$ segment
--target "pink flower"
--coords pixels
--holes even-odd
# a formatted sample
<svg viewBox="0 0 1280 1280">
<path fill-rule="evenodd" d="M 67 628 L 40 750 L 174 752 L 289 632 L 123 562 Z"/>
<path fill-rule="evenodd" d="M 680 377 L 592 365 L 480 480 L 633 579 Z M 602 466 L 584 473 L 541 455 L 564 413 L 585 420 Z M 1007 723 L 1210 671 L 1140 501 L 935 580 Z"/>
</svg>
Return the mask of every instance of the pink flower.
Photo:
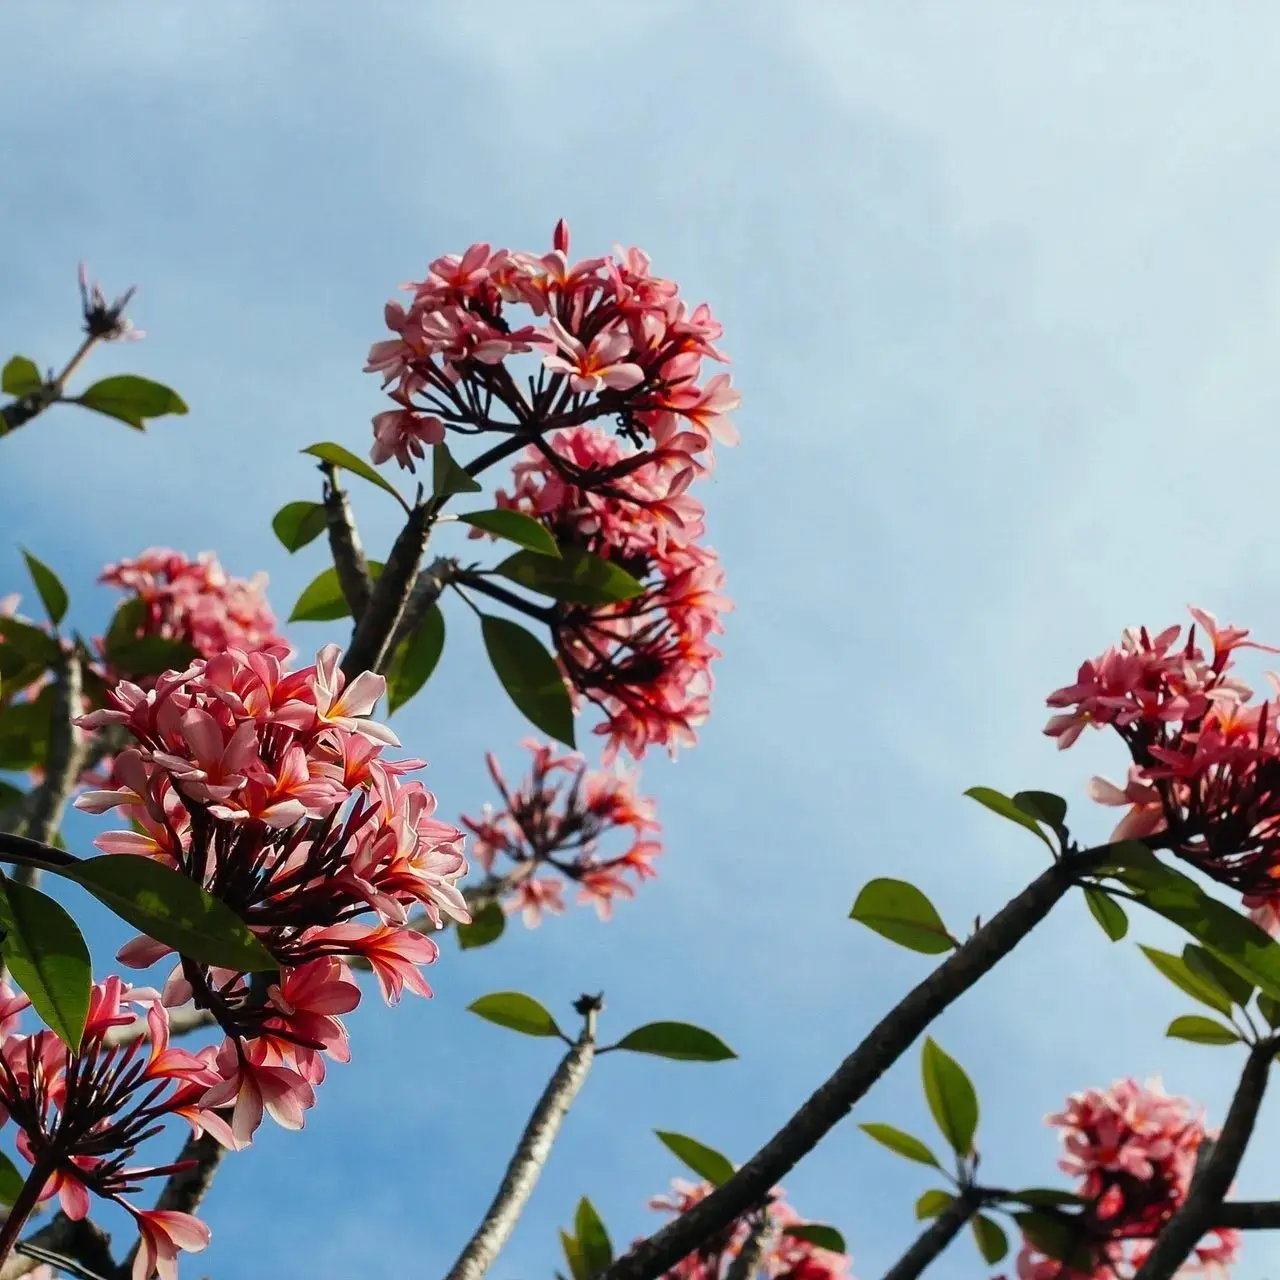
<svg viewBox="0 0 1280 1280">
<path fill-rule="evenodd" d="M 344 729 L 392 746 L 400 746 L 399 740 L 390 729 L 366 719 L 387 687 L 385 678 L 370 672 L 364 672 L 348 685 L 339 667 L 341 652 L 338 646 L 330 644 L 318 652 L 314 685 L 316 718 L 324 725 Z"/>
<path fill-rule="evenodd" d="M 213 1086 L 202 1096 L 201 1105 L 205 1111 L 233 1105 L 231 1129 L 238 1147 L 248 1146 L 262 1121 L 264 1110 L 283 1128 L 300 1131 L 305 1125 L 305 1111 L 315 1105 L 315 1095 L 311 1086 L 298 1072 L 286 1066 L 265 1063 L 263 1049 L 255 1042 L 242 1049 L 230 1038 L 224 1042 L 217 1055 L 217 1068 L 221 1081 Z"/>
<path fill-rule="evenodd" d="M 416 460 L 424 459 L 426 455 L 424 446 L 442 443 L 445 436 L 445 427 L 441 418 L 409 409 L 387 410 L 374 416 L 373 421 L 375 439 L 370 455 L 372 461 L 379 466 L 394 457 L 401 467 L 413 472 Z"/>
<path fill-rule="evenodd" d="M 619 329 L 599 332 L 587 346 L 553 317 L 547 325 L 547 340 L 553 353 L 544 357 L 543 364 L 551 372 L 566 375 L 573 390 L 581 393 L 596 392 L 606 387 L 621 390 L 627 390 L 643 382 L 646 375 L 640 365 L 621 359 L 630 352 L 632 344 L 627 334 Z"/>
<path fill-rule="evenodd" d="M 548 911 L 554 914 L 562 914 L 565 909 L 562 886 L 559 881 L 548 877 L 529 876 L 519 882 L 502 904 L 504 912 L 509 915 L 519 913 L 526 927 L 535 928 L 541 923 L 543 912 Z"/>
<path fill-rule="evenodd" d="M 203 1251 L 209 1245 L 211 1234 L 208 1227 L 190 1214 L 169 1210 L 141 1210 L 128 1206 L 140 1231 L 140 1245 L 132 1270 L 132 1280 L 149 1280 L 154 1274 L 161 1280 L 177 1280 L 177 1256 L 179 1251 L 194 1253 Z"/>
<path fill-rule="evenodd" d="M 385 1001 L 390 1005 L 398 1003 L 405 989 L 429 999 L 433 994 L 418 968 L 433 963 L 438 957 L 438 947 L 430 938 L 410 931 L 381 925 L 372 927 L 352 924 L 343 924 L 330 927 L 316 934 L 310 941 L 325 944 L 341 943 L 347 953 L 361 955 L 370 965 L 377 979 Z"/>
</svg>

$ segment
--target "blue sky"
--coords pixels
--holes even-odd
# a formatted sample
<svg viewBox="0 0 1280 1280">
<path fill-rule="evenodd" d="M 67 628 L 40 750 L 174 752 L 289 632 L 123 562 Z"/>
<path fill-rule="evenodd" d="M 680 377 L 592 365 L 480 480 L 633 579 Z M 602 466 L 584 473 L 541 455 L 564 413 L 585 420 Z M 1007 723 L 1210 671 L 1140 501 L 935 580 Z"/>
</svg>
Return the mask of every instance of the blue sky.
<svg viewBox="0 0 1280 1280">
<path fill-rule="evenodd" d="M 67 408 L 3 441 L 0 592 L 20 585 L 18 537 L 65 574 L 81 626 L 99 629 L 112 603 L 91 581 L 103 563 L 154 544 L 216 550 L 233 573 L 267 569 L 280 615 L 324 562 L 318 545 L 291 559 L 269 535 L 274 510 L 316 492 L 298 449 L 325 438 L 365 451 L 378 383 L 360 371 L 387 297 L 435 256 L 478 241 L 540 249 L 563 214 L 583 255 L 634 242 L 721 318 L 743 400 L 741 437 L 702 492 L 735 599 L 712 719 L 695 751 L 644 770 L 667 824 L 662 876 L 604 927 L 584 910 L 476 954 L 445 945 L 431 1003 L 364 1007 L 353 1020 L 355 1062 L 332 1073 L 303 1135 L 271 1131 L 225 1168 L 206 1207 L 215 1243 L 184 1275 L 378 1279 L 442 1273 L 482 1213 L 556 1048 L 496 1030 L 463 1011 L 479 993 L 518 986 L 565 1014 L 577 993 L 604 988 L 609 1032 L 663 1016 L 705 1022 L 740 1051 L 740 1062 L 704 1067 L 606 1057 L 590 1079 L 494 1280 L 549 1275 L 577 1196 L 591 1194 L 620 1242 L 656 1226 L 643 1201 L 679 1171 L 650 1133 L 675 1128 L 744 1159 L 928 967 L 844 919 L 860 884 L 879 874 L 914 879 L 955 927 L 994 910 L 1041 868 L 1037 845 L 960 797 L 967 785 L 1051 787 L 1070 797 L 1082 835 L 1106 834 L 1082 793 L 1091 772 L 1122 773 L 1117 745 L 1099 738 L 1060 758 L 1041 733 L 1044 695 L 1130 623 L 1181 621 L 1187 600 L 1280 637 L 1272 536 L 1280 377 L 1280 99 L 1272 59 L 1280 18 L 1270 6 L 760 3 L 297 5 L 7 5 L 0 141 L 6 171 L 0 328 L 7 348 L 56 364 L 73 338 L 75 263 L 83 256 L 110 287 L 141 286 L 133 314 L 149 338 L 96 356 L 93 372 L 136 370 L 173 383 L 193 409 L 142 436 Z M 1070 901 L 1016 955 L 936 1026 L 937 1039 L 969 1068 L 983 1098 L 984 1173 L 1003 1184 L 1053 1181 L 1056 1148 L 1040 1118 L 1073 1089 L 1156 1073 L 1221 1119 L 1239 1055 L 1165 1042 L 1162 1029 L 1186 1004 Z M 466 614 L 452 609 L 445 663 L 396 724 L 449 814 L 486 800 L 483 750 L 513 758 L 524 729 L 487 672 Z M 863 1280 L 878 1275 L 913 1237 L 912 1201 L 930 1182 L 843 1123 L 784 1185 L 800 1211 L 843 1228 Z M 914 1053 L 857 1110 L 928 1135 Z M 370 551 L 394 536 L 396 509 L 373 490 L 354 493 Z M 1241 1194 L 1280 1195 L 1280 1160 L 1260 1142 L 1245 1162 Z M 1280 1262 L 1280 1245 L 1252 1236 L 1236 1276 L 1261 1280 Z M 942 1280 L 985 1274 L 965 1240 L 932 1272 Z M 346 636 L 339 626 L 303 623 L 290 633 L 302 652 Z M 1133 932 L 1156 946 L 1175 939 L 1146 919 Z"/>
</svg>

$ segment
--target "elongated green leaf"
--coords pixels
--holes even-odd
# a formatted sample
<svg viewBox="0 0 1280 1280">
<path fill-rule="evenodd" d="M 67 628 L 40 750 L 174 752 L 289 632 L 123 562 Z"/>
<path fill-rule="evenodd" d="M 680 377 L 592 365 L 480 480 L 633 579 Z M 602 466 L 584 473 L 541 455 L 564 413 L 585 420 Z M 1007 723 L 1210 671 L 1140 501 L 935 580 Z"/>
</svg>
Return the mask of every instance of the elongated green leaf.
<svg viewBox="0 0 1280 1280">
<path fill-rule="evenodd" d="M 1031 1211 L 1015 1213 L 1011 1215 L 1028 1240 L 1038 1249 L 1049 1257 L 1066 1263 L 1073 1270 L 1087 1273 L 1092 1269 L 1088 1250 L 1071 1224 L 1048 1213 Z"/>
<path fill-rule="evenodd" d="M 104 642 L 106 657 L 113 663 L 120 646 L 131 643 L 139 639 L 139 633 L 147 619 L 147 604 L 141 597 L 135 595 L 124 600 L 117 609 L 108 627 Z"/>
<path fill-rule="evenodd" d="M 78 1050 L 86 1025 L 92 985 L 91 960 L 85 941 L 71 916 L 53 898 L 18 882 L 0 877 L 0 927 L 5 934 L 0 950 L 11 973 L 41 1019 L 71 1050 Z"/>
<path fill-rule="evenodd" d="M 491 664 L 513 703 L 537 728 L 570 747 L 575 746 L 572 704 L 562 676 L 553 659 L 538 639 L 525 629 L 508 619 L 485 614 L 482 618 L 482 635 Z"/>
<path fill-rule="evenodd" d="M 956 1197 L 952 1194 L 939 1189 L 932 1189 L 924 1192 L 917 1200 L 915 1204 L 915 1215 L 918 1220 L 922 1221 L 939 1216 L 954 1202 Z"/>
<path fill-rule="evenodd" d="M 1248 1003 L 1254 992 L 1253 983 L 1237 973 L 1210 952 L 1189 942 L 1183 947 L 1182 957 L 1189 971 L 1220 990 L 1231 1002 L 1242 1007 Z"/>
<path fill-rule="evenodd" d="M 0 820 L 7 810 L 16 803 L 20 802 L 25 794 L 22 789 L 0 778 Z M 1 820 L 0 829 L 5 829 Z"/>
<path fill-rule="evenodd" d="M 331 566 L 319 574 L 303 591 L 295 604 L 288 621 L 331 621 L 350 616 L 350 607 L 343 594 L 336 568 Z M 383 568 L 382 562 L 368 561 L 368 568 L 371 579 L 376 580 Z"/>
<path fill-rule="evenodd" d="M 671 1152 L 696 1174 L 716 1186 L 721 1185 L 733 1175 L 734 1167 L 726 1156 L 688 1136 L 666 1131 L 655 1131 L 657 1137 Z"/>
<path fill-rule="evenodd" d="M 837 1229 L 827 1224 L 819 1223 L 799 1223 L 782 1227 L 783 1234 L 835 1253 L 843 1254 L 847 1252 L 847 1246 L 843 1236 Z"/>
<path fill-rule="evenodd" d="M 932 1038 L 926 1038 L 922 1054 L 922 1074 L 926 1097 L 935 1122 L 958 1156 L 967 1156 L 971 1151 L 979 1116 L 978 1100 L 971 1081 L 959 1064 L 942 1050 Z"/>
<path fill-rule="evenodd" d="M 43 385 L 43 379 L 36 364 L 28 358 L 20 355 L 14 355 L 4 366 L 0 374 L 0 390 L 7 394 L 17 397 L 23 397 L 39 391 Z"/>
<path fill-rule="evenodd" d="M 860 892 L 849 916 L 890 940 L 915 951 L 927 954 L 939 954 L 955 948 L 957 944 L 930 901 L 923 892 L 908 882 L 885 878 L 869 881 Z"/>
<path fill-rule="evenodd" d="M 1171 1038 L 1177 1038 L 1195 1043 L 1211 1045 L 1224 1045 L 1238 1042 L 1241 1037 L 1236 1031 L 1211 1019 L 1196 1015 L 1185 1015 L 1174 1019 L 1167 1028 L 1166 1035 Z"/>
<path fill-rule="evenodd" d="M 110 660 L 113 667 L 125 676 L 133 679 L 160 674 L 169 670 L 184 671 L 198 655 L 194 647 L 185 642 L 156 635 L 149 635 L 119 642 L 112 652 Z"/>
<path fill-rule="evenodd" d="M 139 430 L 145 429 L 146 420 L 169 415 L 185 415 L 189 408 L 176 392 L 164 385 L 136 375 L 117 375 L 102 380 L 89 387 L 73 400 L 82 406 L 124 422 Z"/>
<path fill-rule="evenodd" d="M 485 946 L 495 941 L 503 934 L 506 924 L 506 917 L 501 907 L 495 902 L 490 902 L 473 913 L 472 923 L 464 925 L 458 925 L 455 930 L 461 951 Z"/>
<path fill-rule="evenodd" d="M 128 854 L 101 855 L 58 870 L 59 874 L 75 881 L 115 913 L 149 937 L 201 963 L 247 973 L 276 971 L 278 964 L 232 908 L 177 871 L 144 856 Z"/>
<path fill-rule="evenodd" d="M 609 1267 L 613 1260 L 613 1248 L 605 1225 L 589 1199 L 583 1196 L 578 1205 L 575 1216 L 575 1229 L 577 1245 L 589 1276 L 595 1276 Z"/>
<path fill-rule="evenodd" d="M 56 662 L 61 652 L 57 639 L 41 628 L 11 617 L 0 617 L 0 653 L 10 652 L 16 657 L 21 657 L 23 667 L 34 665 L 42 669 Z"/>
<path fill-rule="evenodd" d="M 47 566 L 24 548 L 23 554 L 29 573 L 53 625 L 57 626 L 65 616 L 69 601 L 67 592 L 59 577 Z"/>
<path fill-rule="evenodd" d="M 591 1274 L 586 1265 L 580 1246 L 574 1237 L 561 1230 L 560 1235 L 562 1246 L 570 1272 L 572 1280 L 591 1280 Z"/>
<path fill-rule="evenodd" d="M 872 1138 L 895 1153 L 913 1161 L 939 1168 L 942 1168 L 936 1157 L 922 1141 L 896 1127 L 882 1123 L 863 1123 L 858 1126 Z"/>
<path fill-rule="evenodd" d="M 548 1010 L 532 997 L 518 992 L 499 992 L 481 997 L 468 1006 L 468 1010 L 497 1025 L 536 1037 L 558 1036 L 562 1033 Z"/>
<path fill-rule="evenodd" d="M 1037 820 L 1018 806 L 1012 799 L 993 789 L 985 787 L 974 787 L 965 791 L 965 796 L 973 799 L 995 813 L 1034 833 L 1053 851 L 1054 846 Z"/>
<path fill-rule="evenodd" d="M 394 496 L 403 503 L 403 499 L 396 488 L 367 462 L 339 444 L 332 442 L 321 442 L 309 446 L 300 452 L 316 457 L 335 466 L 357 475 Z"/>
<path fill-rule="evenodd" d="M 438 605 L 433 603 L 427 610 L 418 626 L 398 646 L 387 669 L 387 696 L 388 714 L 393 713 L 418 693 L 433 673 L 442 654 L 445 642 L 445 626 L 443 614 Z"/>
<path fill-rule="evenodd" d="M 0 709 L 0 769 L 19 770 L 31 768 L 42 763 L 47 756 L 51 729 L 51 714 L 54 692 L 53 685 L 46 685 L 35 699 L 11 704 Z"/>
<path fill-rule="evenodd" d="M 1122 906 L 1103 889 L 1086 885 L 1083 890 L 1085 900 L 1092 915 L 1111 941 L 1120 941 L 1128 932 L 1128 918 Z"/>
<path fill-rule="evenodd" d="M 616 1048 L 683 1061 L 715 1062 L 736 1058 L 736 1054 L 716 1035 L 698 1026 L 674 1021 L 661 1021 L 644 1025 L 628 1033 L 617 1043 Z"/>
<path fill-rule="evenodd" d="M 517 552 L 496 567 L 495 572 L 531 590 L 559 601 L 589 605 L 601 605 L 623 602 L 643 595 L 645 588 L 634 576 L 612 562 L 578 548 L 565 545 L 557 558 L 528 551 Z"/>
<path fill-rule="evenodd" d="M 1141 944 L 1140 949 L 1163 976 L 1188 995 L 1220 1013 L 1229 1015 L 1232 1006 L 1230 998 L 1214 983 L 1207 981 L 1191 971 L 1181 957 Z"/>
<path fill-rule="evenodd" d="M 984 1215 L 978 1215 L 972 1221 L 971 1225 L 976 1244 L 985 1263 L 994 1264 L 1002 1260 L 1008 1252 L 1008 1240 L 1005 1232 L 995 1221 Z"/>
<path fill-rule="evenodd" d="M 306 501 L 297 501 L 286 504 L 273 516 L 272 527 L 278 539 L 291 554 L 304 547 L 321 535 L 326 529 L 326 515 L 324 505 Z"/>
<path fill-rule="evenodd" d="M 1033 818 L 1047 825 L 1060 835 L 1065 832 L 1065 819 L 1067 811 L 1067 803 L 1065 799 L 1053 793 L 1035 790 L 1016 792 L 1012 799 L 1015 806 Z"/>
<path fill-rule="evenodd" d="M 457 463 L 446 444 L 441 443 L 433 446 L 433 495 L 437 497 L 447 497 L 459 493 L 481 492 L 482 486 Z"/>
<path fill-rule="evenodd" d="M 1159 863 L 1142 845 L 1136 845 L 1151 860 L 1143 865 L 1132 850 L 1117 853 L 1118 862 L 1124 862 L 1119 875 L 1136 893 L 1144 906 L 1183 928 L 1191 937 L 1236 972 L 1273 998 L 1280 999 L 1280 945 L 1249 919 L 1206 892 L 1188 877 Z"/>
<path fill-rule="evenodd" d="M 1056 1207 L 1065 1208 L 1081 1206 L 1086 1203 L 1083 1197 L 1073 1193 L 1051 1188 L 1029 1188 L 1012 1193 L 1012 1199 L 1033 1207 Z"/>
<path fill-rule="evenodd" d="M 0 1204 L 11 1205 L 15 1202 L 25 1183 L 25 1178 L 6 1155 L 0 1152 Z"/>
<path fill-rule="evenodd" d="M 535 553 L 560 558 L 560 551 L 554 538 L 544 525 L 531 517 L 513 509 L 495 509 L 458 515 L 459 521 L 519 545 Z"/>
</svg>

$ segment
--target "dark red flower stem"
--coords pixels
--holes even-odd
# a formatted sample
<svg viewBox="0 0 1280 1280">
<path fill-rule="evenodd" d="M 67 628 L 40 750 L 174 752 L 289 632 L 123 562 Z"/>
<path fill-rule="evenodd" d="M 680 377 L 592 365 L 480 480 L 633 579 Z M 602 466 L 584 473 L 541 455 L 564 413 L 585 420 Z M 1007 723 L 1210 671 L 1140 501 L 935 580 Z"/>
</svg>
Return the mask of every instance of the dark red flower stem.
<svg viewBox="0 0 1280 1280">
<path fill-rule="evenodd" d="M 37 1203 L 45 1184 L 57 1168 L 57 1161 L 44 1153 L 36 1160 L 20 1192 L 10 1209 L 0 1229 L 0 1266 L 8 1258 L 21 1232 Z"/>
</svg>

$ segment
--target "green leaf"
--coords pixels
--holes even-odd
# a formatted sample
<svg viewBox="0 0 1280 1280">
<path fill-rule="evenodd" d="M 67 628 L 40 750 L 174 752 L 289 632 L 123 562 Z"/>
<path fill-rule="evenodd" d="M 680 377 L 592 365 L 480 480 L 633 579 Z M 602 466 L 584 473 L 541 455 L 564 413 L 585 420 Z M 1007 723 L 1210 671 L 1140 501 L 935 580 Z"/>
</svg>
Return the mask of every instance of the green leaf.
<svg viewBox="0 0 1280 1280">
<path fill-rule="evenodd" d="M 327 524 L 325 509 L 322 504 L 306 501 L 297 501 L 286 504 L 273 516 L 272 527 L 279 541 L 289 552 L 293 553 L 312 542 L 325 531 Z"/>
<path fill-rule="evenodd" d="M 734 1167 L 726 1156 L 688 1136 L 666 1131 L 655 1131 L 657 1137 L 667 1148 L 691 1170 L 701 1178 L 717 1186 L 727 1181 L 734 1174 Z"/>
<path fill-rule="evenodd" d="M 101 855 L 56 870 L 77 883 L 131 925 L 149 937 L 200 963 L 246 973 L 275 971 L 280 966 L 234 910 L 181 873 L 144 856 L 128 854 Z"/>
<path fill-rule="evenodd" d="M 596 605 L 619 603 L 643 595 L 645 588 L 634 576 L 612 562 L 576 547 L 562 546 L 558 558 L 529 551 L 517 552 L 496 566 L 495 572 L 533 591 L 563 602 Z"/>
<path fill-rule="evenodd" d="M 20 788 L 0 778 L 0 815 L 2 815 L 14 804 L 20 802 L 25 794 Z M 0 829 L 4 829 L 1 824 Z"/>
<path fill-rule="evenodd" d="M 1166 1035 L 1171 1038 L 1176 1038 L 1200 1044 L 1213 1045 L 1224 1045 L 1238 1042 L 1241 1038 L 1237 1032 L 1211 1019 L 1196 1015 L 1185 1015 L 1174 1019 L 1167 1028 Z"/>
<path fill-rule="evenodd" d="M 433 603 L 426 612 L 417 627 L 398 646 L 387 669 L 387 694 L 388 714 L 393 713 L 417 694 L 433 673 L 442 654 L 445 642 L 445 626 L 443 614 L 438 605 Z"/>
<path fill-rule="evenodd" d="M 109 625 L 104 641 L 104 649 L 108 660 L 114 662 L 114 656 L 121 645 L 136 641 L 147 619 L 147 604 L 141 597 L 135 595 L 124 600 L 117 609 Z"/>
<path fill-rule="evenodd" d="M 922 1141 L 896 1127 L 882 1123 L 863 1123 L 858 1126 L 869 1136 L 892 1151 L 908 1159 L 938 1168 L 942 1168 L 936 1157 Z"/>
<path fill-rule="evenodd" d="M 18 397 L 23 397 L 41 390 L 44 384 L 43 379 L 36 364 L 28 358 L 20 355 L 14 355 L 4 366 L 0 376 L 0 388 L 4 393 Z"/>
<path fill-rule="evenodd" d="M 0 950 L 19 987 L 28 996 L 37 1014 L 70 1049 L 78 1051 L 87 1021 L 92 985 L 91 961 L 88 949 L 74 920 L 59 903 L 35 889 L 0 876 L 0 928 L 6 932 Z"/>
<path fill-rule="evenodd" d="M 128 677 L 135 678 L 160 674 L 169 670 L 184 671 L 198 655 L 194 647 L 185 642 L 156 635 L 149 635 L 119 642 L 110 655 L 111 666 Z"/>
<path fill-rule="evenodd" d="M 620 1049 L 683 1061 L 714 1062 L 737 1058 L 736 1054 L 714 1034 L 700 1027 L 677 1021 L 660 1021 L 641 1026 L 624 1036 L 614 1047 Z"/>
<path fill-rule="evenodd" d="M 977 1247 L 985 1262 L 989 1264 L 996 1264 L 1008 1254 L 1008 1240 L 1005 1232 L 995 1221 L 984 1215 L 979 1215 L 972 1220 L 971 1226 Z"/>
<path fill-rule="evenodd" d="M 1182 957 L 1189 970 L 1209 983 L 1218 987 L 1229 1000 L 1243 1008 L 1248 1003 L 1254 992 L 1254 985 L 1205 949 L 1189 943 L 1183 947 Z"/>
<path fill-rule="evenodd" d="M 1273 1029 L 1280 1027 L 1280 1001 L 1263 993 L 1259 993 L 1256 1000 L 1257 1006 L 1259 1011 Z"/>
<path fill-rule="evenodd" d="M 348 471 L 362 478 L 396 497 L 403 505 L 404 501 L 397 489 L 367 462 L 339 444 L 331 442 L 323 442 L 308 446 L 301 452 L 318 458 L 334 466 Z"/>
<path fill-rule="evenodd" d="M 953 1194 L 939 1189 L 932 1189 L 924 1192 L 915 1203 L 915 1217 L 921 1221 L 936 1217 L 949 1208 L 956 1198 Z"/>
<path fill-rule="evenodd" d="M 890 940 L 915 951 L 927 954 L 939 954 L 955 948 L 957 944 L 930 901 L 923 892 L 908 882 L 880 877 L 869 882 L 860 891 L 849 916 Z"/>
<path fill-rule="evenodd" d="M 331 621 L 350 616 L 350 607 L 343 594 L 336 568 L 331 566 L 319 574 L 303 591 L 294 606 L 288 621 Z M 376 580 L 383 568 L 382 562 L 369 561 L 367 565 L 371 579 Z"/>
<path fill-rule="evenodd" d="M 1055 848 L 1038 821 L 1023 810 L 1012 799 L 993 789 L 985 787 L 974 787 L 965 791 L 965 796 L 973 799 L 995 813 L 1021 826 L 1037 835 L 1051 851 Z"/>
<path fill-rule="evenodd" d="M 11 1205 L 15 1202 L 25 1183 L 25 1178 L 8 1157 L 0 1152 L 0 1204 Z"/>
<path fill-rule="evenodd" d="M 578 1204 L 575 1216 L 575 1228 L 577 1245 L 589 1276 L 595 1276 L 609 1267 L 613 1260 L 613 1248 L 606 1228 L 598 1213 L 588 1198 L 583 1197 Z"/>
<path fill-rule="evenodd" d="M 800 1223 L 783 1226 L 782 1233 L 792 1238 L 804 1241 L 817 1247 L 834 1253 L 843 1254 L 847 1252 L 847 1246 L 843 1236 L 837 1229 L 829 1225 L 820 1223 Z"/>
<path fill-rule="evenodd" d="M 562 1034 L 551 1014 L 538 1001 L 527 995 L 517 992 L 498 992 L 481 997 L 468 1006 L 468 1010 L 497 1025 L 532 1036 L 541 1037 L 557 1036 Z"/>
<path fill-rule="evenodd" d="M 118 375 L 96 382 L 72 401 L 83 406 L 122 421 L 139 430 L 145 429 L 145 420 L 168 415 L 185 415 L 189 408 L 176 392 L 164 385 L 136 375 Z"/>
<path fill-rule="evenodd" d="M 1011 1215 L 1030 1243 L 1051 1258 L 1064 1262 L 1073 1270 L 1089 1273 L 1093 1270 L 1088 1249 L 1082 1242 L 1078 1231 L 1072 1224 L 1050 1214 L 1031 1211 L 1015 1213 Z"/>
<path fill-rule="evenodd" d="M 560 551 L 552 534 L 536 519 L 512 509 L 495 509 L 458 515 L 459 521 L 522 546 L 535 553 L 560 558 Z"/>
<path fill-rule="evenodd" d="M 1128 918 L 1122 906 L 1106 891 L 1093 886 L 1086 885 L 1083 890 L 1086 903 L 1091 913 L 1111 941 L 1120 941 L 1128 932 Z"/>
<path fill-rule="evenodd" d="M 69 601 L 65 587 L 54 572 L 24 548 L 22 552 L 30 575 L 52 623 L 56 627 L 65 616 Z"/>
<path fill-rule="evenodd" d="M 10 651 L 22 660 L 23 665 L 35 665 L 42 669 L 57 662 L 60 658 L 61 650 L 57 640 L 42 628 L 11 617 L 0 617 L 0 638 L 3 642 L 0 652 Z"/>
<path fill-rule="evenodd" d="M 1181 957 L 1141 944 L 1139 948 L 1161 974 L 1186 994 L 1224 1015 L 1229 1015 L 1232 1007 L 1231 999 L 1215 984 L 1207 981 L 1191 971 Z"/>
<path fill-rule="evenodd" d="M 1067 803 L 1065 799 L 1053 793 L 1034 790 L 1017 792 L 1012 798 L 1014 805 L 1029 816 L 1045 824 L 1061 835 L 1066 831 L 1065 822 Z"/>
<path fill-rule="evenodd" d="M 510 620 L 485 614 L 482 618 L 482 633 L 486 649 L 493 668 L 515 706 L 538 728 L 571 748 L 575 746 L 572 704 L 562 676 L 554 660 L 534 635 Z"/>
<path fill-rule="evenodd" d="M 561 1230 L 560 1235 L 562 1246 L 573 1280 L 590 1280 L 590 1273 L 587 1269 L 581 1250 L 576 1239 L 572 1236 Z"/>
<path fill-rule="evenodd" d="M 438 497 L 446 497 L 459 493 L 481 492 L 483 486 L 472 477 L 456 462 L 446 444 L 440 443 L 433 447 L 433 496 Z"/>
<path fill-rule="evenodd" d="M 927 1038 L 922 1053 L 922 1073 L 926 1097 L 935 1122 L 958 1156 L 967 1156 L 971 1152 L 979 1116 L 978 1100 L 971 1081 L 959 1064 L 942 1050 L 932 1038 Z"/>
<path fill-rule="evenodd" d="M 456 931 L 461 951 L 482 947 L 495 941 L 503 934 L 506 924 L 506 917 L 501 907 L 495 902 L 490 902 L 475 911 L 470 924 L 456 926 Z"/>
<path fill-rule="evenodd" d="M 47 755 L 51 729 L 51 715 L 54 692 L 54 685 L 46 685 L 35 699 L 13 704 L 0 709 L 0 770 L 24 770 L 43 763 Z"/>
</svg>

